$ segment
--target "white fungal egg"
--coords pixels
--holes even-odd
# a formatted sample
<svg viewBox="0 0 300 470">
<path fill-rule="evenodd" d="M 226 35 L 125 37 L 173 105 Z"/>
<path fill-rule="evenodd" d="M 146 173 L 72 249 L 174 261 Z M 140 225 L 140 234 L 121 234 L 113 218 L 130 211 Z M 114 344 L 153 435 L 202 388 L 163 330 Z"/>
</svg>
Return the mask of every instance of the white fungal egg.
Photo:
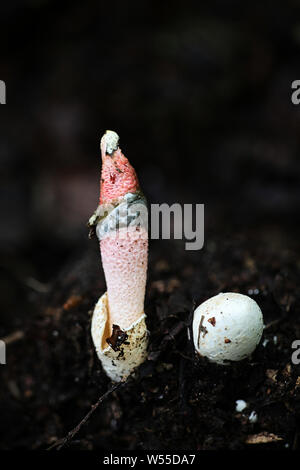
<svg viewBox="0 0 300 470">
<path fill-rule="evenodd" d="M 193 323 L 193 340 L 196 351 L 202 356 L 206 357 L 211 361 L 220 364 L 225 364 L 229 361 L 240 361 L 251 355 L 260 341 L 263 331 L 263 318 L 261 310 L 255 301 L 248 296 L 237 293 L 220 293 L 199 305 L 194 312 Z"/>
</svg>

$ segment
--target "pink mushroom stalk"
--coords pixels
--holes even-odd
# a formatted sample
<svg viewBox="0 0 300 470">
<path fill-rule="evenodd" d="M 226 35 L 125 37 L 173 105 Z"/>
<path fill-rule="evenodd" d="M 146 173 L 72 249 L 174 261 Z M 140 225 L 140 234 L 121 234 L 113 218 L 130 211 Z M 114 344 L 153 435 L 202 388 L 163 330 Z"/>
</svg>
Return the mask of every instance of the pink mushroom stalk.
<svg viewBox="0 0 300 470">
<path fill-rule="evenodd" d="M 118 146 L 119 137 L 114 131 L 107 131 L 101 139 L 102 167 L 99 205 L 94 215 L 90 218 L 89 225 L 96 227 L 96 232 L 100 242 L 100 248 L 103 268 L 107 285 L 107 291 L 99 300 L 95 308 L 92 321 L 92 336 L 98 355 L 107 374 L 112 380 L 117 381 L 125 379 L 146 358 L 147 336 L 144 308 L 145 291 L 147 271 L 148 241 L 147 218 L 143 217 L 146 213 L 146 201 L 140 189 L 139 184 L 135 171 Z"/>
</svg>

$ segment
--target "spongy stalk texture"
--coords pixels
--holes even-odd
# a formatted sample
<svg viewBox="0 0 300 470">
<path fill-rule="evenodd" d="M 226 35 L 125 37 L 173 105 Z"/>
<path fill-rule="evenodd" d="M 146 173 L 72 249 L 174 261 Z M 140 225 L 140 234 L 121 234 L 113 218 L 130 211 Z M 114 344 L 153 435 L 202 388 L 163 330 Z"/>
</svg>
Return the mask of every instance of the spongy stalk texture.
<svg viewBox="0 0 300 470">
<path fill-rule="evenodd" d="M 148 233 L 144 228 L 132 226 L 134 227 L 122 228 L 115 232 L 108 234 L 100 243 L 101 257 L 107 285 L 109 320 L 110 326 L 115 324 L 122 328 L 127 328 L 138 319 L 144 311 L 144 303 L 146 279 L 148 251 Z"/>
<path fill-rule="evenodd" d="M 123 154 L 120 149 L 119 149 L 114 152 L 112 156 L 107 155 L 103 156 L 103 161 L 101 177 L 100 200 L 100 204 L 113 201 L 123 196 L 128 193 L 134 193 L 139 187 L 138 179 L 134 170 L 127 159 Z"/>
</svg>

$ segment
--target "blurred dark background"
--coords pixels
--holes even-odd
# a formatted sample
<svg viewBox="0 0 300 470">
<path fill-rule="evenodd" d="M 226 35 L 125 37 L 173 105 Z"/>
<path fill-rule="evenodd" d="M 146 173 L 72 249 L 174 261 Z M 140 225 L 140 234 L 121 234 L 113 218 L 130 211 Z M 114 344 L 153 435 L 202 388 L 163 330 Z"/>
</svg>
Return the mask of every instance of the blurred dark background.
<svg viewBox="0 0 300 470">
<path fill-rule="evenodd" d="M 291 103 L 291 82 L 300 78 L 300 2 L 274 2 L 206 1 L 197 3 L 141 1 L 122 2 L 25 0 L 0 4 L 0 77 L 7 85 L 7 104 L 0 108 L 1 206 L 1 230 L 0 234 L 2 309 L 0 335 L 11 331 L 15 318 L 31 312 L 27 301 L 32 291 L 43 292 L 69 258 L 83 252 L 89 244 L 85 223 L 96 207 L 98 201 L 100 164 L 99 139 L 106 129 L 116 130 L 121 137 L 121 148 L 136 169 L 149 202 L 205 203 L 206 241 L 211 231 L 229 238 L 234 232 L 268 228 L 268 234 L 282 228 L 297 242 L 300 198 L 299 177 L 299 140 L 300 108 Z"/>
</svg>

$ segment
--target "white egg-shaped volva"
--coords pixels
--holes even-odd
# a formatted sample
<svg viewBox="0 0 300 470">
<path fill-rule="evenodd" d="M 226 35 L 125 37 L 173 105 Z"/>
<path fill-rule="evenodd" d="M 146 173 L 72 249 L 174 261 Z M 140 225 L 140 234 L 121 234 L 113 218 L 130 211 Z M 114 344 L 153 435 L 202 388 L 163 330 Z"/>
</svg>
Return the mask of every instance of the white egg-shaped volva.
<svg viewBox="0 0 300 470">
<path fill-rule="evenodd" d="M 248 296 L 237 293 L 221 293 L 202 303 L 195 309 L 193 319 L 193 335 L 194 347 L 199 354 L 218 364 L 225 364 L 229 361 L 239 361 L 244 359 L 251 355 L 260 341 L 263 331 L 263 318 L 261 310 L 256 302 Z"/>
</svg>

